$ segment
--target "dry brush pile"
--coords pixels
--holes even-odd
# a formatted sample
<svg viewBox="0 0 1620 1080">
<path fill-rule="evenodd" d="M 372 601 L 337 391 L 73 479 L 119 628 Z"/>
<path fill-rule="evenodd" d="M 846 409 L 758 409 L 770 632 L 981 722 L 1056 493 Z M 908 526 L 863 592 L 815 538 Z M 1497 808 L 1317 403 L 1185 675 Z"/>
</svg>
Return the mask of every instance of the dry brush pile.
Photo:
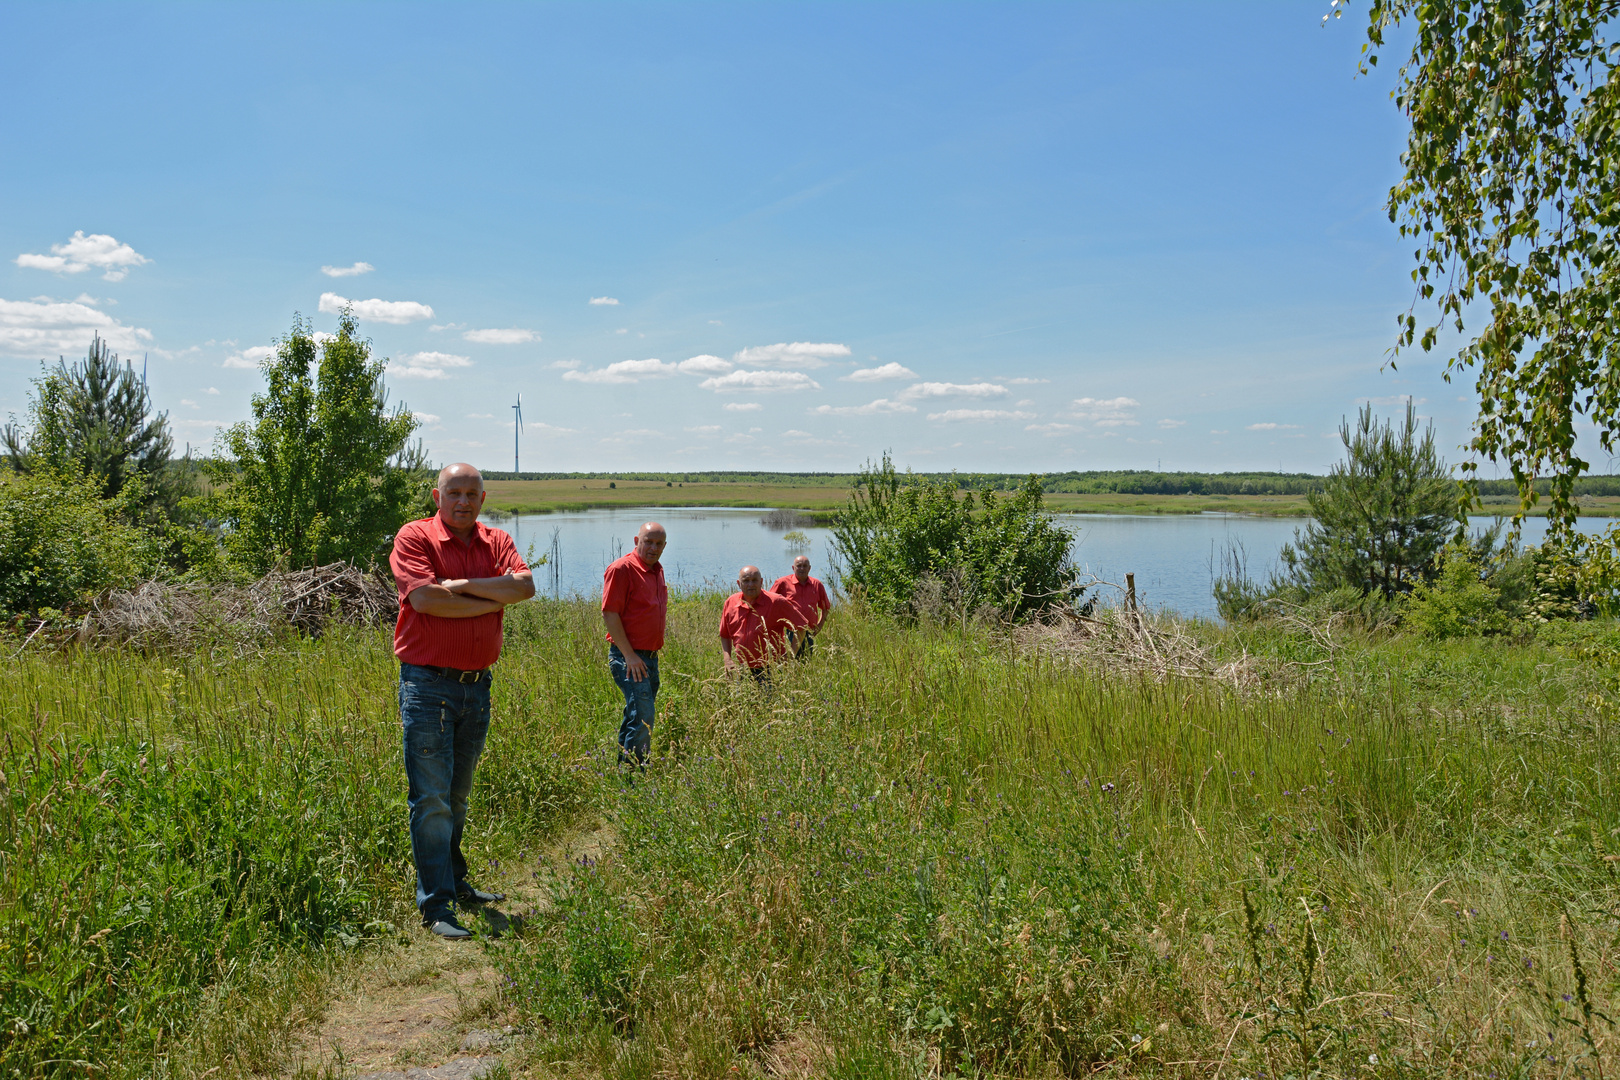
<svg viewBox="0 0 1620 1080">
<path fill-rule="evenodd" d="M 77 638 L 81 643 L 120 644 L 142 649 L 191 649 L 210 644 L 231 643 L 242 647 L 260 643 L 290 631 L 317 637 L 331 624 L 371 625 L 393 617 L 398 607 L 395 586 L 377 572 L 367 572 L 342 562 L 300 570 L 276 570 L 245 586 L 218 585 L 196 582 L 146 582 L 132 589 L 113 589 L 96 598 L 78 625 Z"/>
</svg>

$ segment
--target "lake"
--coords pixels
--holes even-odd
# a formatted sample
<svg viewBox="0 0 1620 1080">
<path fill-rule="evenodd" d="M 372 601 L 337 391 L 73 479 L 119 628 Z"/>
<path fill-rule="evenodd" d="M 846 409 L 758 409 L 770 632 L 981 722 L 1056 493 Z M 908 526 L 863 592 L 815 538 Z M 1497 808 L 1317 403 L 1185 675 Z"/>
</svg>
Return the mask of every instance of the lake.
<svg viewBox="0 0 1620 1080">
<path fill-rule="evenodd" d="M 771 510 L 724 508 L 618 508 L 566 513 L 509 516 L 485 520 L 511 533 L 520 552 L 554 556 L 549 564 L 535 569 L 539 591 L 552 596 L 598 596 L 605 566 L 628 551 L 638 527 L 652 515 L 667 527 L 670 543 L 663 557 L 667 582 L 676 590 L 733 589 L 738 568 L 745 563 L 760 565 L 768 582 L 790 571 L 792 559 L 802 551 L 811 558 L 816 577 L 831 577 L 830 529 L 801 524 L 808 547 L 797 548 L 782 539 L 790 527 L 768 527 L 761 522 Z M 1217 617 L 1211 592 L 1212 574 L 1227 546 L 1240 545 L 1246 553 L 1250 575 L 1258 580 L 1276 565 L 1277 552 L 1305 520 L 1220 514 L 1122 516 L 1118 515 L 1058 514 L 1053 517 L 1075 536 L 1074 561 L 1089 573 L 1122 586 L 1126 572 L 1134 573 L 1140 603 L 1188 616 Z M 1545 518 L 1525 522 L 1524 542 L 1537 544 L 1545 534 Z M 1600 533 L 1610 524 L 1607 518 L 1582 518 L 1581 532 Z M 1119 594 L 1103 588 L 1104 603 L 1113 603 Z M 1492 519 L 1478 518 L 1482 528 Z"/>
</svg>

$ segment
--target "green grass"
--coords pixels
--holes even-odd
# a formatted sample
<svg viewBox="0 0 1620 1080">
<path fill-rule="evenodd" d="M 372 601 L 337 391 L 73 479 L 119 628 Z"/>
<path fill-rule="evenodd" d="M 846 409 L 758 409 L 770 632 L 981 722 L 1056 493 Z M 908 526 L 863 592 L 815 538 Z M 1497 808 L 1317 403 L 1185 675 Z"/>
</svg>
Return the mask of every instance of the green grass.
<svg viewBox="0 0 1620 1080">
<path fill-rule="evenodd" d="M 554 870 L 555 904 L 516 938 L 488 945 L 507 978 L 506 1003 L 531 1032 L 517 1074 L 734 1077 L 793 1060 L 824 1076 L 1152 1074 L 1182 1076 L 1561 1076 L 1612 1071 L 1620 825 L 1614 726 L 1620 694 L 1620 633 L 1610 624 L 1556 628 L 1533 640 L 1428 644 L 1401 637 L 1318 639 L 1277 628 L 1193 629 L 1223 656 L 1249 655 L 1265 675 L 1248 690 L 1103 672 L 1060 649 L 1034 649 L 988 629 L 898 625 L 840 611 L 814 662 L 781 672 L 773 697 L 718 679 L 717 598 L 693 597 L 673 608 L 654 764 L 631 783 L 611 765 L 617 707 L 591 605 L 535 601 L 513 611 L 470 836 L 476 863 L 519 858 L 571 823 L 609 819 L 618 841 L 603 860 Z M 24 652 L 0 708 L 5 828 L 0 843 L 0 1076 L 84 1075 L 83 1060 L 111 1075 L 238 1075 L 284 1068 L 289 1025 L 318 1006 L 323 974 L 373 937 L 413 925 L 391 657 L 384 632 L 351 632 L 246 657 Z"/>
</svg>

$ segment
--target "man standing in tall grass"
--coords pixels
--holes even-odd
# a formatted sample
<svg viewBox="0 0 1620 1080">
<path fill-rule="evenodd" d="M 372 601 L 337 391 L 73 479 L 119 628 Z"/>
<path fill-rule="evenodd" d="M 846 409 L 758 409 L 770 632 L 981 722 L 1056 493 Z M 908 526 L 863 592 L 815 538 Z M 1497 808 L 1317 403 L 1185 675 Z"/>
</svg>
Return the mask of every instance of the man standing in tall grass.
<svg viewBox="0 0 1620 1080">
<path fill-rule="evenodd" d="M 477 520 L 486 495 L 480 473 L 470 464 L 456 463 L 441 470 L 433 493 L 437 514 L 405 525 L 397 533 L 390 562 L 400 597 L 394 650 L 401 663 L 399 693 L 413 858 L 417 869 L 417 901 L 424 925 L 440 937 L 453 940 L 472 936 L 456 919 L 454 904 L 496 903 L 505 896 L 480 890 L 467 881 L 468 868 L 461 847 L 470 790 L 489 726 L 491 670 L 501 651 L 504 607 L 534 596 L 532 574 L 505 531 L 488 528 Z"/>
<path fill-rule="evenodd" d="M 807 556 L 802 554 L 793 559 L 792 574 L 777 579 L 770 588 L 770 593 L 787 601 L 791 613 L 788 640 L 794 657 L 800 659 L 808 658 L 814 651 L 814 633 L 819 630 L 831 608 L 830 600 L 822 582 L 810 575 L 811 563 Z"/>
<path fill-rule="evenodd" d="M 620 762 L 643 766 L 648 758 L 659 682 L 658 651 L 664 643 L 667 609 L 667 589 L 660 560 L 668 539 L 663 525 L 649 521 L 638 530 L 632 551 L 609 565 L 605 572 L 601 608 L 609 644 L 610 671 L 625 700 L 618 740 Z"/>
<path fill-rule="evenodd" d="M 770 664 L 787 654 L 786 635 L 791 625 L 791 603 L 764 590 L 761 570 L 751 565 L 741 568 L 737 582 L 739 591 L 728 598 L 723 609 L 719 626 L 725 673 L 730 676 L 738 667 L 746 668 L 760 685 L 770 688 Z"/>
</svg>

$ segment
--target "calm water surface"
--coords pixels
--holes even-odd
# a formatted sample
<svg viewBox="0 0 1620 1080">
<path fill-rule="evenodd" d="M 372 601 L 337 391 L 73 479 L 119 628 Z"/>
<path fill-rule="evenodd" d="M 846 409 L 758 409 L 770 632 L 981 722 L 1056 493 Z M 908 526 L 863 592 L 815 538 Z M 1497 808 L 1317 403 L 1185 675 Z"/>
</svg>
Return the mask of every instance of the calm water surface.
<svg viewBox="0 0 1620 1080">
<path fill-rule="evenodd" d="M 536 569 L 537 584 L 546 595 L 598 597 L 604 568 L 629 549 L 638 527 L 651 515 L 667 527 L 670 542 L 663 558 L 667 580 L 674 589 L 733 588 L 738 568 L 745 563 L 760 565 L 768 582 L 790 571 L 792 559 L 802 551 L 811 558 L 816 577 L 831 578 L 830 529 L 800 525 L 809 547 L 797 548 L 783 540 L 784 527 L 768 528 L 761 520 L 772 511 L 728 508 L 639 508 L 505 517 L 488 522 L 511 533 L 520 551 L 553 556 L 551 563 Z M 1189 616 L 1216 617 L 1211 591 L 1212 574 L 1228 546 L 1242 545 L 1252 577 L 1261 578 L 1276 565 L 1277 552 L 1305 519 L 1262 518 L 1245 515 L 1110 515 L 1062 514 L 1053 517 L 1075 536 L 1074 559 L 1088 573 L 1123 586 L 1125 573 L 1133 573 L 1142 603 Z M 1525 543 L 1538 543 L 1545 534 L 1545 519 L 1530 519 L 1524 527 Z M 1602 532 L 1609 519 L 1582 518 L 1581 531 Z M 1118 594 L 1103 588 L 1104 602 L 1112 602 Z"/>
</svg>

